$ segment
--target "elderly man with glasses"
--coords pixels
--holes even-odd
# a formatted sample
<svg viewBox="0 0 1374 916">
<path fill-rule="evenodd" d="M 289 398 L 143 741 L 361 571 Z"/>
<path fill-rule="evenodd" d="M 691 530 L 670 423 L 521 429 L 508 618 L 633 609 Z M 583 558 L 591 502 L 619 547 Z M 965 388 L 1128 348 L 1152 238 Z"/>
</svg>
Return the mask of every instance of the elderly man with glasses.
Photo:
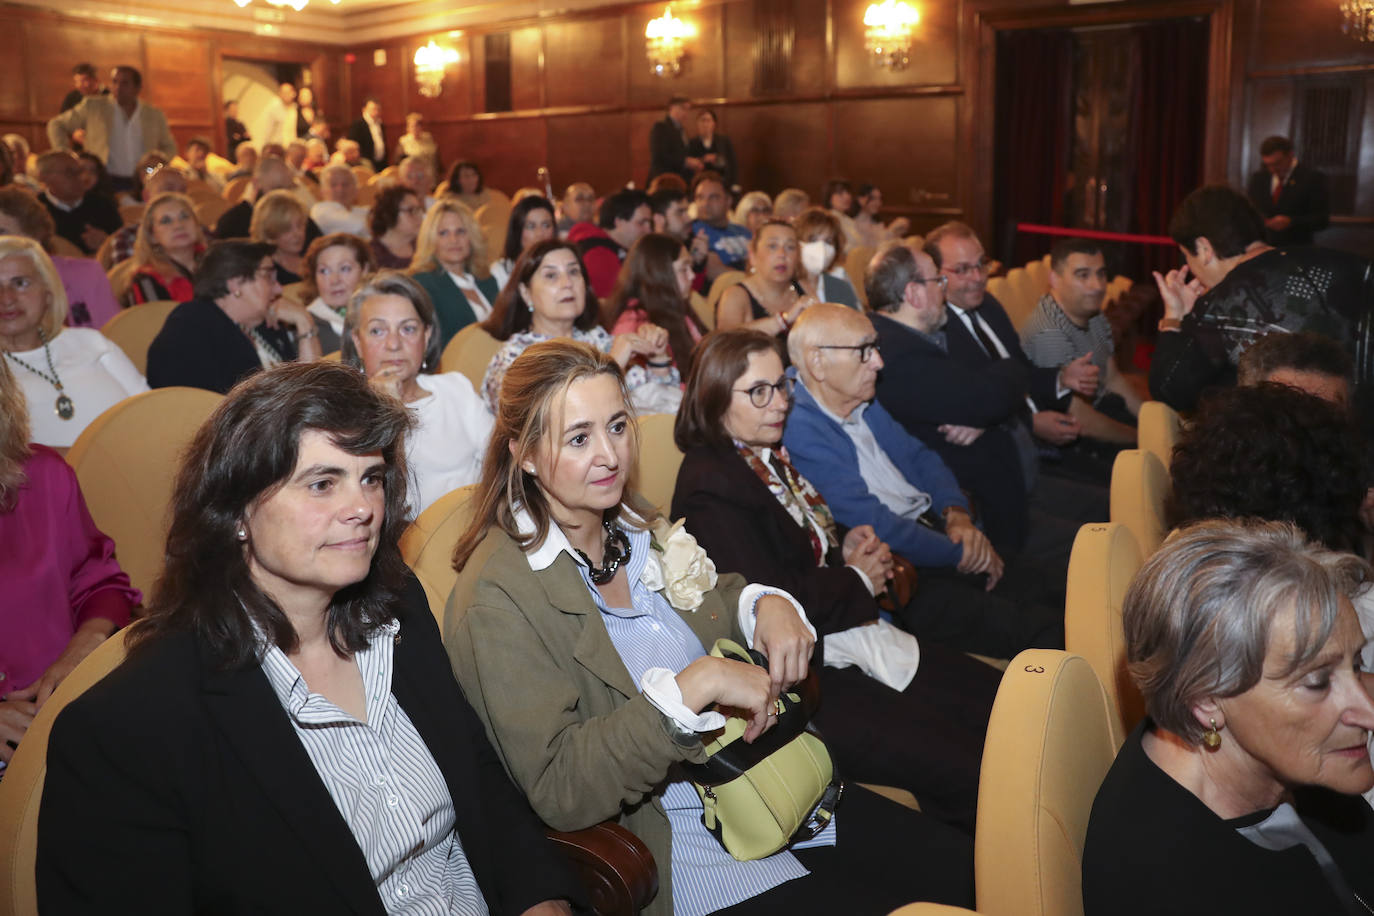
<svg viewBox="0 0 1374 916">
<path fill-rule="evenodd" d="M 902 624 L 918 636 L 959 649 L 1008 659 L 1023 648 L 1063 646 L 1062 609 L 1043 602 L 1045 589 L 1037 574 L 1015 576 L 1016 583 L 1004 582 L 1004 561 L 972 519 L 968 502 L 957 480 L 937 454 L 904 429 L 874 398 L 877 378 L 885 363 L 873 325 L 865 315 L 839 305 L 817 304 L 804 311 L 788 336 L 788 350 L 799 382 L 783 439 L 794 465 L 819 491 L 842 526 L 872 525 L 878 537 L 918 568 L 921 578 L 916 597 L 902 612 Z"/>
</svg>

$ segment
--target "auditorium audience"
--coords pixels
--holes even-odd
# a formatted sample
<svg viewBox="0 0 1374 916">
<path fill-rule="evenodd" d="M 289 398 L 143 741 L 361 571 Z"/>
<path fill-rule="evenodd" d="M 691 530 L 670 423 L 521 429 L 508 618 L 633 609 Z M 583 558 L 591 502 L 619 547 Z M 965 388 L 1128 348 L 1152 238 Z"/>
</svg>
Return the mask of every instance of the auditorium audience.
<svg viewBox="0 0 1374 916">
<path fill-rule="evenodd" d="M 622 189 L 606 198 L 601 205 L 597 224 L 586 222 L 576 224 L 569 230 L 568 241 L 575 243 L 586 266 L 587 280 L 596 296 L 603 299 L 611 295 L 630 247 L 641 237 L 652 230 L 652 215 L 648 197 L 644 192 L 633 189 Z"/>
<path fill-rule="evenodd" d="M 845 274 L 841 260 L 846 248 L 846 241 L 837 218 L 831 212 L 818 208 L 809 208 L 798 217 L 794 224 L 799 243 L 799 269 L 797 279 L 805 294 L 820 302 L 829 302 L 860 309 L 857 293 Z"/>
<path fill-rule="evenodd" d="M 772 218 L 778 220 L 790 223 L 796 219 L 801 213 L 811 205 L 810 197 L 805 191 L 794 188 L 788 188 L 780 192 L 773 200 L 773 211 Z"/>
<path fill-rule="evenodd" d="M 300 282 L 303 269 L 303 253 L 307 244 L 306 235 L 307 209 L 292 191 L 280 190 L 270 192 L 258 200 L 254 207 L 249 236 L 253 242 L 273 245 L 273 259 L 277 272 L 277 282 L 282 286 Z"/>
<path fill-rule="evenodd" d="M 1169 233 L 1184 254 L 1186 267 L 1154 275 L 1166 308 L 1149 374 L 1151 395 L 1180 411 L 1192 410 L 1205 388 L 1233 383 L 1238 355 L 1257 335 L 1275 330 L 1319 332 L 1338 340 L 1355 359 L 1355 382 L 1362 387 L 1374 379 L 1374 327 L 1366 316 L 1374 302 L 1374 272 L 1368 258 L 1338 250 L 1315 247 L 1271 247 L 1264 242 L 1264 227 L 1259 213 L 1243 195 L 1230 188 L 1218 185 L 1196 189 L 1181 203 L 1171 219 Z M 1293 289 L 1304 290 L 1304 295 L 1291 295 Z"/>
<path fill-rule="evenodd" d="M 910 225 L 906 217 L 900 217 L 885 225 L 879 220 L 884 202 L 881 189 L 870 183 L 859 184 L 852 209 L 852 218 L 858 244 L 875 247 L 887 241 L 902 238 L 909 231 Z"/>
<path fill-rule="evenodd" d="M 500 766 L 454 679 L 423 591 L 406 569 L 396 543 L 405 524 L 404 440 L 410 419 L 402 405 L 373 391 L 355 370 L 327 362 L 277 368 L 243 384 L 217 408 L 193 439 L 173 490 L 166 568 L 145 617 L 130 631 L 125 664 L 62 711 L 51 734 L 37 840 L 37 895 L 44 910 L 70 911 L 97 897 L 111 911 L 168 910 L 211 898 L 226 910 L 284 914 L 415 905 L 421 910 L 565 914 L 582 893 Z"/>
<path fill-rule="evenodd" d="M 108 279 L 100 264 L 90 258 L 53 255 L 49 252 L 50 258 L 58 274 L 68 302 L 67 326 L 98 328 L 120 311 Z M 0 235 L 24 236 L 36 242 L 47 251 L 55 230 L 51 216 L 45 207 L 31 194 L 16 187 L 0 187 Z"/>
<path fill-rule="evenodd" d="M 145 206 L 155 197 L 165 193 L 187 194 L 189 186 L 185 173 L 176 167 L 164 166 L 156 170 L 142 182 L 141 199 Z M 133 256 L 140 221 L 124 225 L 109 238 L 98 253 L 106 270 Z"/>
<path fill-rule="evenodd" d="M 560 237 L 566 237 L 573 225 L 582 222 L 588 222 L 594 219 L 596 210 L 596 193 L 592 186 L 584 182 L 575 182 L 568 186 L 560 203 L 560 217 L 557 225 Z"/>
<path fill-rule="evenodd" d="M 668 346 L 663 357 L 685 378 L 691 367 L 694 348 L 708 331 L 689 303 L 693 278 L 690 256 L 680 240 L 670 235 L 651 233 L 642 237 L 631 249 L 613 294 L 604 306 L 606 323 L 614 335 L 637 333 L 646 324 L 664 329 L 668 336 Z"/>
<path fill-rule="evenodd" d="M 226 176 L 226 182 L 242 177 L 251 177 L 256 169 L 259 160 L 259 156 L 256 148 L 251 140 L 244 140 L 233 147 L 233 157 L 237 168 Z"/>
<path fill-rule="evenodd" d="M 132 258 L 134 269 L 130 284 L 130 300 L 134 304 L 168 300 L 184 303 L 193 297 L 193 279 L 199 257 L 205 252 L 205 242 L 201 228 L 196 220 L 191 200 L 183 194 L 164 193 L 154 198 L 147 205 L 140 221 Z"/>
<path fill-rule="evenodd" d="M 204 182 L 217 191 L 222 190 L 223 182 L 220 177 L 207 168 L 208 158 L 212 151 L 212 144 L 206 137 L 196 136 L 187 142 L 183 156 L 187 164 L 188 177 Z"/>
<path fill-rule="evenodd" d="M 1003 559 L 972 519 L 969 505 L 954 476 L 936 454 L 908 433 L 873 399 L 877 374 L 885 365 L 871 321 L 858 311 L 831 304 L 817 304 L 805 310 L 788 337 L 787 346 L 799 383 L 783 439 L 795 468 L 811 481 L 833 511 L 837 522 L 851 528 L 869 524 L 883 541 L 922 572 L 913 602 L 898 612 L 906 628 L 918 636 L 954 648 L 1007 659 L 1026 647 L 1063 647 L 1063 611 L 1040 601 L 1054 598 L 1054 583 L 1040 581 L 1041 571 L 1033 567 L 1017 570 L 1016 581 L 1001 583 L 1005 568 Z"/>
<path fill-rule="evenodd" d="M 257 201 L 274 191 L 290 191 L 294 196 L 296 189 L 295 176 L 290 167 L 281 157 L 264 154 L 256 167 L 250 187 L 238 202 L 224 213 L 217 222 L 214 231 L 215 239 L 245 239 L 250 237 L 255 205 Z M 307 217 L 305 246 L 324 234 L 314 222 Z"/>
<path fill-rule="evenodd" d="M 305 272 L 302 291 L 302 299 L 308 302 L 307 311 L 314 317 L 322 352 L 329 353 L 339 350 L 342 345 L 346 312 L 349 300 L 364 278 L 376 269 L 366 240 L 347 233 L 337 233 L 318 238 L 307 250 L 304 261 Z"/>
<path fill-rule="evenodd" d="M 505 286 L 515 263 L 522 252 L 536 242 L 556 238 L 556 216 L 554 206 L 549 200 L 541 195 L 536 194 L 524 197 L 513 205 L 507 225 L 501 256 L 491 264 L 491 272 L 499 290 Z"/>
<path fill-rule="evenodd" d="M 749 277 L 725 290 L 717 305 L 716 328 L 724 330 L 739 327 L 746 327 L 774 335 L 785 335 L 805 309 L 817 300 L 805 293 L 796 277 L 800 261 L 799 245 L 796 231 L 791 224 L 776 220 L 768 220 L 748 242 Z"/>
<path fill-rule="evenodd" d="M 32 442 L 64 450 L 72 445 L 80 433 L 102 412 L 127 397 L 149 389 L 145 379 L 120 348 L 96 329 L 64 326 L 68 310 L 67 296 L 51 260 L 36 241 L 23 236 L 0 236 L 0 348 L 12 368 L 29 407 Z"/>
<path fill-rule="evenodd" d="M 111 95 L 90 95 L 73 108 L 60 114 L 47 122 L 46 131 L 49 142 L 54 149 L 70 149 L 77 131 L 84 131 L 83 147 L 103 159 L 117 191 L 136 190 L 138 180 L 134 172 L 141 156 L 150 151 L 159 151 L 169 158 L 176 155 L 177 147 L 164 114 L 160 109 L 142 102 L 139 97 L 143 87 L 142 73 L 132 66 L 121 65 L 114 68 L 111 78 Z"/>
<path fill-rule="evenodd" d="M 486 187 L 480 168 L 474 161 L 463 160 L 456 163 L 450 171 L 447 182 L 447 194 L 455 196 L 474 213 L 482 206 L 491 201 L 495 196 L 492 189 Z"/>
<path fill-rule="evenodd" d="M 482 325 L 493 337 L 505 342 L 490 361 L 480 389 L 493 413 L 497 410 L 504 374 L 513 361 L 531 344 L 562 337 L 588 343 L 611 356 L 624 372 L 633 402 L 641 413 L 675 412 L 681 400 L 681 376 L 667 355 L 669 332 L 655 324 L 645 323 L 633 332 L 612 336 L 601 326 L 598 299 L 589 287 L 579 253 L 571 242 L 554 239 L 537 243 L 522 254 L 490 317 Z"/>
<path fill-rule="evenodd" d="M 695 219 L 692 225 L 692 234 L 703 233 L 707 236 L 708 254 L 705 269 L 705 275 L 708 283 L 726 271 L 744 269 L 749 260 L 751 234 L 749 229 L 729 221 L 729 193 L 720 174 L 710 171 L 701 171 L 692 181 L 690 192 L 695 208 Z"/>
<path fill-rule="evenodd" d="M 773 216 L 773 204 L 767 194 L 761 191 L 754 190 L 746 193 L 741 197 L 731 218 L 732 222 L 749 230 L 752 237 L 764 223 Z"/>
<path fill-rule="evenodd" d="M 398 183 L 414 191 L 427 210 L 434 204 L 435 176 L 431 159 L 423 156 L 414 156 L 401 160 L 396 169 L 396 179 Z"/>
<path fill-rule="evenodd" d="M 428 210 L 419 231 L 415 255 L 409 267 L 410 272 L 432 301 L 437 323 L 438 348 L 441 352 L 455 333 L 468 325 L 487 320 L 501 288 L 489 273 L 485 237 L 472 212 L 454 197 L 445 196 Z"/>
<path fill-rule="evenodd" d="M 697 134 L 687 144 L 685 161 L 693 172 L 708 170 L 716 172 L 722 176 L 727 189 L 735 187 L 738 178 L 737 163 L 732 142 L 729 137 L 717 133 L 717 118 L 713 109 L 702 109 L 697 113 L 696 120 Z"/>
<path fill-rule="evenodd" d="M 1219 913 L 1357 913 L 1374 895 L 1374 875 L 1366 865 L 1374 851 L 1374 812 L 1357 796 L 1374 786 L 1366 740 L 1374 724 L 1374 704 L 1364 685 L 1359 657 L 1364 640 L 1351 601 L 1367 588 L 1371 571 L 1363 560 L 1309 543 L 1294 526 L 1276 523 L 1213 521 L 1192 526 L 1169 540 L 1149 559 L 1127 592 L 1122 611 L 1128 668 L 1145 701 L 1147 717 L 1127 739 L 1096 796 L 1083 849 L 1083 900 L 1087 916 L 1158 913 L 1163 908 L 1183 916 Z"/>
<path fill-rule="evenodd" d="M 440 327 L 430 298 L 413 278 L 396 271 L 384 271 L 370 277 L 350 298 L 342 355 L 343 362 L 363 370 L 373 386 L 409 406 L 416 422 L 406 438 L 406 465 L 409 478 L 407 513 L 413 518 L 450 490 L 477 483 L 493 420 L 491 414 L 467 377 L 458 372 L 439 372 Z"/>
<path fill-rule="evenodd" d="M 370 243 L 373 257 L 380 269 L 407 269 L 415 253 L 415 245 L 425 213 L 423 204 L 413 191 L 403 186 L 393 185 L 384 188 L 377 194 L 369 215 Z"/>
<path fill-rule="evenodd" d="M 201 388 L 224 394 L 244 377 L 283 362 L 318 360 L 321 352 L 313 317 L 297 302 L 281 297 L 272 245 L 238 240 L 218 241 L 209 247 L 196 274 L 194 284 L 195 298 L 174 308 L 149 348 L 147 364 L 149 384 L 155 388 L 178 385 Z"/>
<path fill-rule="evenodd" d="M 557 829 L 579 829 L 615 818 L 647 844 L 658 866 L 659 891 L 644 912 L 650 916 L 694 916 L 737 905 L 730 913 L 885 912 L 913 898 L 967 904 L 970 896 L 969 841 L 951 828 L 851 785 L 835 822 L 808 847 L 737 862 L 703 826 L 701 800 L 674 765 L 706 759 L 698 734 L 722 727 L 725 718 L 709 708 L 719 701 L 750 720 L 743 740 L 752 741 L 772 722 L 766 710 L 779 690 L 805 677 L 816 636 L 792 596 L 764 585 L 747 588 L 739 575 L 717 575 L 691 539 L 625 490 L 638 452 L 628 393 L 615 360 L 573 341 L 532 345 L 509 369 L 474 505 L 474 520 L 454 551 L 455 568 L 472 568 L 476 583 L 470 602 L 449 601 L 446 644 L 460 681 L 491 734 L 504 763 L 540 818 Z M 661 585 L 675 570 L 650 546 L 653 539 L 696 554 L 705 570 L 689 597 Z M 754 646 L 767 657 L 770 670 L 705 655 L 719 636 Z"/>
<path fill-rule="evenodd" d="M 310 216 L 324 234 L 347 233 L 365 238 L 369 238 L 368 217 L 370 208 L 357 204 L 359 190 L 356 176 L 349 167 L 339 162 L 323 166 L 319 174 L 322 199 L 311 208 Z"/>
<path fill-rule="evenodd" d="M 85 255 L 94 255 L 108 235 L 119 229 L 122 224 L 120 213 L 112 201 L 87 192 L 79 158 L 68 150 L 51 150 L 40 155 L 37 161 L 37 176 L 43 187 L 40 199 L 52 215 L 56 228 L 56 234 L 70 242 Z"/>
<path fill-rule="evenodd" d="M 704 231 L 693 232 L 689 210 L 686 190 L 674 188 L 662 188 L 648 194 L 653 224 L 652 231 L 656 233 L 667 234 L 686 242 L 699 235 L 706 242 L 706 235 Z"/>
<path fill-rule="evenodd" d="M 824 639 L 820 679 L 824 702 L 815 720 L 849 778 L 907 788 L 919 798 L 924 812 L 973 834 L 983 734 L 1000 677 L 994 669 L 931 642 L 918 647 L 915 638 L 881 619 L 874 596 L 888 591 L 893 561 L 891 552 L 868 524 L 841 531 L 821 496 L 789 462 L 781 443 L 793 380 L 786 376 L 776 339 L 756 331 L 738 330 L 711 334 L 696 354 L 675 428 L 675 442 L 685 454 L 673 498 L 672 517 L 683 519 L 721 571 L 786 588 L 801 603 Z M 877 722 L 891 724 L 875 742 L 873 732 Z"/>
<path fill-rule="evenodd" d="M 82 175 L 82 186 L 85 193 L 111 201 L 117 199 L 109 174 L 102 161 L 92 153 L 82 150 L 77 153 Z"/>
<path fill-rule="evenodd" d="M 32 443 L 24 393 L 12 374 L 8 360 L 0 359 L 0 544 L 0 573 L 6 593 L 6 612 L 0 618 L 0 776 L 8 764 L 34 718 L 66 676 L 113 632 L 126 624 L 141 598 L 115 560 L 114 545 L 92 522 L 73 469 L 54 450 Z"/>
</svg>

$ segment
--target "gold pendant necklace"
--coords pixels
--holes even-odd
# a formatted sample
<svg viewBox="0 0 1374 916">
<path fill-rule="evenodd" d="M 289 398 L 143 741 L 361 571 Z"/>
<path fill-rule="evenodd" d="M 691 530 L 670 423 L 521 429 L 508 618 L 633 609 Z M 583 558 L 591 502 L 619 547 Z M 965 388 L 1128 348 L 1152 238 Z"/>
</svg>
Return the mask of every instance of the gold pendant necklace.
<svg viewBox="0 0 1374 916">
<path fill-rule="evenodd" d="M 64 421 L 69 420 L 74 416 L 75 409 L 73 401 L 65 392 L 52 360 L 49 343 L 46 334 L 40 331 L 40 336 L 50 374 L 44 372 L 6 351 L 5 355 L 15 363 L 47 381 L 55 387 L 58 393 L 54 406 L 54 410 L 57 416 Z"/>
</svg>

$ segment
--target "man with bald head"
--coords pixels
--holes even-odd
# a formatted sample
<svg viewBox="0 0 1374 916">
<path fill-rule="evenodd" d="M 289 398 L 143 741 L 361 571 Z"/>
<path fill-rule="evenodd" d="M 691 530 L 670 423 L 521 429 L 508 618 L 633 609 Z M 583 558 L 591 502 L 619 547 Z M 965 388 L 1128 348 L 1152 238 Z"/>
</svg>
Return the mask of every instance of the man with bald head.
<svg viewBox="0 0 1374 916">
<path fill-rule="evenodd" d="M 1020 604 L 1009 597 L 1007 585 L 994 592 L 1004 573 L 1003 560 L 971 518 L 969 507 L 956 479 L 936 453 L 906 432 L 874 398 L 878 375 L 884 365 L 873 323 L 861 313 L 832 303 L 806 308 L 788 336 L 788 351 L 799 382 L 783 440 L 794 464 L 816 487 L 843 526 L 872 525 L 878 536 L 922 571 L 921 583 L 911 603 L 900 611 L 905 626 L 915 634 L 962 650 L 1009 658 L 1024 648 L 1063 646 L 1062 611 L 1034 604 L 1037 595 Z"/>
<path fill-rule="evenodd" d="M 568 186 L 560 203 L 560 216 L 557 226 L 560 237 L 566 238 L 568 233 L 575 224 L 593 221 L 596 210 L 596 192 L 590 184 L 578 181 Z"/>
<path fill-rule="evenodd" d="M 243 198 L 221 216 L 214 229 L 215 239 L 249 238 L 254 203 L 273 190 L 296 190 L 296 177 L 291 167 L 281 157 L 264 155 L 259 162 L 252 181 Z M 313 219 L 307 219 L 305 247 L 323 234 Z"/>
</svg>

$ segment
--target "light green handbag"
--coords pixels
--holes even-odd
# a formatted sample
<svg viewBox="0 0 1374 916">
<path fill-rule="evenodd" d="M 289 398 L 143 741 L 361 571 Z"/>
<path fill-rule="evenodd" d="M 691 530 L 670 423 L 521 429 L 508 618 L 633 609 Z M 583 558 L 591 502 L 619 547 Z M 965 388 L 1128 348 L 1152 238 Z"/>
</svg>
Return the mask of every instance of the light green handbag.
<svg viewBox="0 0 1374 916">
<path fill-rule="evenodd" d="M 793 843 L 812 839 L 828 825 L 843 793 L 843 783 L 821 737 L 808 722 L 820 695 L 814 674 L 781 696 L 777 723 L 750 745 L 740 740 L 749 721 L 742 717 L 730 717 L 722 730 L 702 736 L 710 759 L 702 764 L 684 764 L 684 769 L 695 785 L 703 803 L 703 824 L 738 861 L 766 858 Z M 713 648 L 712 655 L 767 666 L 760 654 L 748 651 L 729 639 L 719 639 Z"/>
</svg>

